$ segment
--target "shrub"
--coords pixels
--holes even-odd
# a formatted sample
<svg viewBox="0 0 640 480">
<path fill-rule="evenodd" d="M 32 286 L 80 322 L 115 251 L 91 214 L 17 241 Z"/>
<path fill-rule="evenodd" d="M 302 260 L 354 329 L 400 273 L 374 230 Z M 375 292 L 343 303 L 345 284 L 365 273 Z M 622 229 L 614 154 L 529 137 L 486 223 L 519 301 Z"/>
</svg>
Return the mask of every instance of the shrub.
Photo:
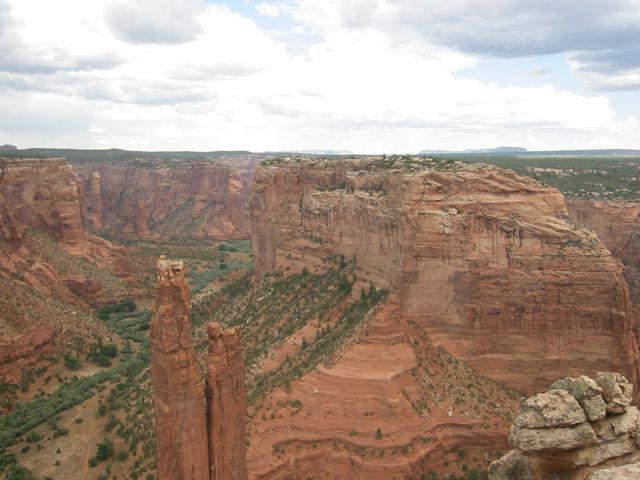
<svg viewBox="0 0 640 480">
<path fill-rule="evenodd" d="M 64 363 L 65 367 L 71 370 L 77 370 L 79 369 L 81 364 L 79 358 L 68 353 L 67 352 L 64 356 Z"/>
<path fill-rule="evenodd" d="M 30 443 L 34 443 L 40 441 L 44 437 L 40 434 L 34 431 L 31 431 L 26 437 L 26 441 Z"/>
<path fill-rule="evenodd" d="M 111 344 L 107 344 L 100 347 L 100 353 L 108 357 L 115 358 L 118 353 L 118 349 L 116 344 L 110 343 Z"/>
<path fill-rule="evenodd" d="M 99 461 L 106 460 L 114 455 L 113 442 L 109 438 L 105 438 L 103 441 L 97 444 L 97 448 L 96 459 Z"/>
<path fill-rule="evenodd" d="M 92 468 L 96 467 L 98 462 L 96 458 L 95 457 L 91 457 L 88 462 L 90 467 Z"/>
<path fill-rule="evenodd" d="M 375 438 L 377 439 L 381 439 L 382 437 L 382 433 L 380 428 L 377 428 L 377 429 L 375 433 Z"/>
</svg>

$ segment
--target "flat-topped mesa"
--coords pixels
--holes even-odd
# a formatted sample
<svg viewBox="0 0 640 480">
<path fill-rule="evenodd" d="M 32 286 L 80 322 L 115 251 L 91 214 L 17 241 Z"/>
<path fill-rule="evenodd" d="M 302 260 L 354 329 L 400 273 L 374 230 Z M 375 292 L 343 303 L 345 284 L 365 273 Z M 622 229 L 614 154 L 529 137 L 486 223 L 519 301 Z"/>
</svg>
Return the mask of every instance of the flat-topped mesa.
<svg viewBox="0 0 640 480">
<path fill-rule="evenodd" d="M 598 372 L 594 379 L 583 375 L 577 378 L 568 377 L 555 382 L 547 392 L 537 394 L 523 401 L 520 413 L 514 420 L 509 440 L 514 449 L 500 459 L 492 463 L 489 469 L 489 480 L 541 480 L 549 478 L 563 478 L 569 480 L 620 478 L 618 479 L 637 479 L 634 473 L 640 472 L 640 413 L 636 407 L 630 405 L 633 387 L 623 375 L 610 372 Z M 615 476 L 609 467 L 618 467 L 628 465 L 629 475 Z"/>
<path fill-rule="evenodd" d="M 206 391 L 208 407 L 210 470 L 210 480 L 244 480 L 248 479 L 246 461 L 246 416 L 245 371 L 239 327 L 223 330 L 217 323 L 208 324 L 208 347 Z"/>
<path fill-rule="evenodd" d="M 209 480 L 209 463 L 205 397 L 204 388 L 196 356 L 191 341 L 190 296 L 181 261 L 169 261 L 162 255 L 157 264 L 157 295 L 151 323 L 152 373 L 156 425 L 158 473 L 160 480 Z"/>
</svg>

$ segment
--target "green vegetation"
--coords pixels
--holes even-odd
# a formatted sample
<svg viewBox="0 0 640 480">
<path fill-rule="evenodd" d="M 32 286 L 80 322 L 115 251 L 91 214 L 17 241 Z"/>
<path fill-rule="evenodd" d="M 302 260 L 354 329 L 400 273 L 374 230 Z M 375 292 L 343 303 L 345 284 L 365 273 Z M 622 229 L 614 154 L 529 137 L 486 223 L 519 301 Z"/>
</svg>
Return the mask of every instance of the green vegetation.
<svg viewBox="0 0 640 480">
<path fill-rule="evenodd" d="M 5 448 L 15 443 L 19 437 L 41 424 L 48 421 L 61 412 L 81 403 L 96 394 L 96 387 L 109 380 L 113 380 L 119 378 L 117 369 L 102 372 L 61 385 L 51 396 L 41 396 L 27 402 L 17 402 L 15 411 L 0 418 L 0 450 Z"/>
<path fill-rule="evenodd" d="M 63 359 L 64 357 L 64 363 L 65 367 L 71 370 L 77 370 L 80 368 L 81 364 L 80 360 L 77 356 L 73 356 L 73 355 L 69 353 L 65 353 Z"/>
<path fill-rule="evenodd" d="M 111 305 L 106 305 L 100 308 L 98 312 L 98 316 L 103 320 L 108 320 L 112 313 L 135 312 L 136 308 L 135 302 L 131 299 L 127 299 L 119 303 Z"/>
<path fill-rule="evenodd" d="M 241 326 L 246 365 L 249 372 L 248 395 L 250 403 L 255 403 L 273 388 L 286 386 L 293 380 L 323 362 L 330 360 L 341 346 L 353 335 L 371 310 L 385 297 L 385 292 L 377 290 L 373 287 L 363 292 L 360 300 L 349 305 L 346 301 L 351 295 L 355 264 L 339 256 L 327 260 L 327 271 L 321 274 L 312 274 L 307 271 L 287 276 L 280 274 L 272 275 L 252 286 L 247 275 L 230 283 L 218 292 L 197 303 L 193 310 L 194 325 L 198 326 L 207 321 L 216 321 L 227 326 Z M 273 371 L 259 375 L 251 374 L 253 367 L 271 350 L 282 343 L 300 329 L 309 324 L 316 324 L 316 333 L 314 342 L 302 337 L 300 351 L 289 358 Z M 206 348 L 204 331 L 200 328 L 197 349 Z"/>
<path fill-rule="evenodd" d="M 465 162 L 481 162 L 513 170 L 518 173 L 534 178 L 557 188 L 567 196 L 572 197 L 599 199 L 640 199 L 640 155 L 605 155 L 597 156 L 584 153 L 575 155 L 556 155 L 552 154 L 540 155 L 503 156 L 499 155 L 466 155 L 446 156 L 451 160 L 459 160 Z"/>
<path fill-rule="evenodd" d="M 95 458 L 99 461 L 103 461 L 113 456 L 115 452 L 114 453 L 113 442 L 109 438 L 105 438 L 103 441 L 97 444 L 97 450 Z"/>
<path fill-rule="evenodd" d="M 88 355 L 87 354 L 87 359 L 101 367 L 111 367 L 111 360 L 117 356 L 118 352 L 117 346 L 111 343 L 106 345 L 98 344 L 92 347 Z"/>
</svg>

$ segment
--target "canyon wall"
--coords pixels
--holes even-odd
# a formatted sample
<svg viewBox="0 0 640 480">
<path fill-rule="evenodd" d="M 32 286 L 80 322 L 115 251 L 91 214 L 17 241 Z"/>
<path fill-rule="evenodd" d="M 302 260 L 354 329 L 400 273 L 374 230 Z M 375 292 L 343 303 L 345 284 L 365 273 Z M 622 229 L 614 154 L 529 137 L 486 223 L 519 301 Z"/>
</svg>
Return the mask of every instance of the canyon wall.
<svg viewBox="0 0 640 480">
<path fill-rule="evenodd" d="M 252 171 L 247 168 L 235 168 L 205 160 L 191 161 L 131 160 L 116 162 L 80 163 L 73 166 L 83 182 L 83 216 L 89 228 L 97 232 L 119 238 L 139 239 L 204 238 L 218 239 L 247 238 L 250 234 L 245 212 L 248 179 Z"/>
<path fill-rule="evenodd" d="M 77 246 L 85 239 L 80 204 L 79 183 L 71 166 L 64 159 L 47 159 L 43 160 L 15 160 L 5 161 L 0 188 L 0 236 L 16 244 L 27 229 L 36 229 L 44 232 L 66 245 L 72 247 Z"/>
<path fill-rule="evenodd" d="M 395 164 L 387 159 L 364 159 L 347 162 L 288 159 L 267 162 L 256 170 L 250 196 L 250 213 L 256 273 L 260 276 L 277 269 L 298 271 L 304 268 L 322 268 L 324 258 L 338 254 L 357 259 L 361 277 L 391 291 L 391 302 L 397 302 L 401 319 L 424 330 L 435 345 L 440 346 L 484 375 L 524 392 L 533 392 L 562 375 L 607 369 L 622 372 L 636 382 L 638 354 L 635 325 L 622 269 L 594 233 L 569 221 L 563 196 L 555 189 L 508 171 L 485 165 L 401 162 Z"/>
<path fill-rule="evenodd" d="M 591 200 L 574 198 L 566 200 L 569 214 L 578 222 L 592 229 L 613 254 L 623 260 L 629 260 L 640 264 L 640 248 L 637 244 L 640 239 L 640 201 L 608 200 Z"/>
<path fill-rule="evenodd" d="M 154 398 L 158 471 L 160 480 L 209 480 L 209 463 L 205 392 L 198 363 L 191 341 L 190 295 L 184 275 L 182 262 L 161 259 L 157 263 L 157 293 L 151 326 L 152 375 Z"/>
</svg>

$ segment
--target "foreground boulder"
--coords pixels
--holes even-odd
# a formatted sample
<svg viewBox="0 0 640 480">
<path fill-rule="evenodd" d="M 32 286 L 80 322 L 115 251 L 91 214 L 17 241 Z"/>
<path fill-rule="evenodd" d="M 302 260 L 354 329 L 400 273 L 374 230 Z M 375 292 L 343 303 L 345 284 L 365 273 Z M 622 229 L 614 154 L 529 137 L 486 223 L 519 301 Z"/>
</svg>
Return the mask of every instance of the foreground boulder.
<svg viewBox="0 0 640 480">
<path fill-rule="evenodd" d="M 575 378 L 568 377 L 555 382 L 547 392 L 537 394 L 523 401 L 520 414 L 514 420 L 509 440 L 514 449 L 489 466 L 489 480 L 543 480 L 549 478 L 559 478 L 574 480 L 587 478 L 598 480 L 640 478 L 640 465 L 623 465 L 637 461 L 640 456 L 640 413 L 636 407 L 630 405 L 633 387 L 623 375 L 610 372 L 599 372 L 594 380 L 586 376 Z"/>
</svg>

